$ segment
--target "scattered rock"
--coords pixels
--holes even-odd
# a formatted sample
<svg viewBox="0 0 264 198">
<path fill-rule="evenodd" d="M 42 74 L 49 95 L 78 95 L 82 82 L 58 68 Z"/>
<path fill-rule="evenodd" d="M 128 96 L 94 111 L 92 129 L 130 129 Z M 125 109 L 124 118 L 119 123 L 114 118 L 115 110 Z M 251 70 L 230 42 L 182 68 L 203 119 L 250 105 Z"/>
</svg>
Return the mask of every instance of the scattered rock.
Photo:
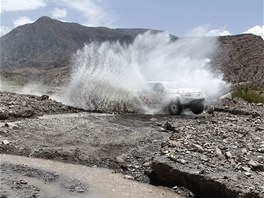
<svg viewBox="0 0 264 198">
<path fill-rule="evenodd" d="M 178 162 L 182 164 L 186 164 L 188 162 L 186 160 L 182 159 L 177 159 Z"/>
<path fill-rule="evenodd" d="M 125 163 L 124 159 L 120 157 L 116 157 L 116 161 L 121 164 Z"/>
<path fill-rule="evenodd" d="M 39 98 L 42 100 L 48 100 L 49 98 L 49 96 L 47 95 L 43 95 Z"/>
<path fill-rule="evenodd" d="M 134 177 L 130 175 L 124 175 L 124 178 L 127 179 L 134 180 Z"/>
<path fill-rule="evenodd" d="M 212 106 L 208 106 L 206 110 L 206 113 L 210 114 L 214 114 L 214 107 Z"/>
<path fill-rule="evenodd" d="M 16 125 L 20 128 L 6 127 L 1 127 L 0 140 L 12 140 L 12 144 L 6 146 L 0 143 L 0 152 L 44 158 L 62 160 L 73 163 L 83 163 L 87 165 L 109 167 L 126 174 L 125 178 L 149 182 L 149 177 L 145 173 L 151 173 L 153 166 L 152 159 L 160 156 L 167 159 L 160 177 L 164 177 L 164 173 L 168 173 L 168 177 L 174 178 L 173 182 L 179 178 L 183 178 L 183 186 L 191 188 L 212 186 L 211 191 L 216 185 L 220 193 L 228 192 L 237 197 L 238 192 L 250 193 L 248 189 L 255 193 L 261 192 L 260 188 L 263 184 L 263 155 L 264 151 L 263 132 L 263 107 L 237 100 L 238 101 L 229 101 L 227 110 L 222 106 L 215 106 L 221 110 L 212 115 L 202 114 L 197 116 L 189 115 L 180 116 L 123 114 L 119 115 L 96 115 L 83 113 L 77 118 L 65 118 L 59 117 L 53 120 L 39 119 L 24 119 Z M 51 100 L 42 100 L 38 97 L 18 96 L 18 101 L 27 100 L 26 106 L 19 102 L 9 100 L 14 97 L 11 93 L 4 103 L 0 94 L 0 112 L 7 112 L 10 120 L 11 116 L 21 115 L 22 110 L 31 109 L 35 115 L 65 112 L 71 112 L 75 110 Z M 179 177 L 175 178 L 170 169 L 166 169 L 168 164 L 175 165 L 174 173 Z M 251 115 L 255 110 L 261 117 Z M 234 114 L 233 109 L 238 109 L 240 113 Z M 166 133 L 159 133 L 160 126 Z M 80 149 L 78 153 L 74 152 L 77 146 Z M 196 189 L 197 196 L 203 193 Z M 154 182 L 158 182 L 157 178 L 152 178 Z M 184 176 L 178 174 L 185 171 Z M 56 130 L 61 130 L 59 136 Z M 47 142 L 38 141 L 43 139 Z M 224 195 L 218 197 L 229 197 Z M 85 118 L 81 117 L 85 114 Z"/>
<path fill-rule="evenodd" d="M 231 159 L 233 157 L 231 153 L 231 151 L 230 153 L 229 151 L 225 153 L 225 155 L 227 159 Z"/>
<path fill-rule="evenodd" d="M 167 129 L 166 129 L 162 127 L 159 128 L 161 132 L 167 132 Z"/>
<path fill-rule="evenodd" d="M 7 140 L 2 140 L 2 144 L 5 145 L 7 145 L 11 143 Z"/>
<path fill-rule="evenodd" d="M 0 112 L 0 120 L 6 120 L 9 116 L 7 112 L 6 111 L 4 112 Z"/>
<path fill-rule="evenodd" d="M 200 158 L 200 160 L 204 162 L 208 162 L 209 160 L 209 158 L 205 155 L 201 155 Z"/>
<path fill-rule="evenodd" d="M 219 157 L 223 156 L 223 154 L 221 150 L 217 147 L 215 149 L 215 154 Z"/>
<path fill-rule="evenodd" d="M 232 99 L 232 93 L 228 93 L 224 95 L 219 98 L 220 100 L 227 99 Z"/>
<path fill-rule="evenodd" d="M 243 171 L 250 172 L 251 169 L 249 167 L 245 166 L 243 166 L 242 169 Z"/>
<path fill-rule="evenodd" d="M 175 127 L 172 125 L 173 124 L 168 121 L 167 120 L 163 126 L 164 129 L 174 132 L 176 131 Z"/>
<path fill-rule="evenodd" d="M 28 182 L 22 179 L 18 182 L 21 184 L 27 184 Z"/>
<path fill-rule="evenodd" d="M 181 147 L 182 145 L 182 143 L 178 141 L 173 140 L 169 140 L 169 146 L 172 147 Z"/>
<path fill-rule="evenodd" d="M 246 148 L 242 148 L 241 151 L 241 153 L 244 154 L 242 155 L 247 154 L 247 152 L 248 152 Z"/>
<path fill-rule="evenodd" d="M 197 144 L 193 144 L 193 145 L 195 148 L 197 152 L 203 153 L 204 151 L 203 147 Z"/>
<path fill-rule="evenodd" d="M 41 116 L 44 114 L 68 113 L 73 112 L 71 113 L 78 112 L 83 111 L 83 110 L 67 106 L 55 101 L 48 99 L 50 97 L 46 95 L 40 96 L 42 97 L 37 96 L 29 95 L 18 94 L 9 92 L 1 92 L 0 90 L 0 120 L 16 119 L 27 118 L 32 118 L 36 116 Z"/>
<path fill-rule="evenodd" d="M 256 126 L 256 131 L 264 131 L 264 127 L 262 127 L 258 126 L 257 128 Z"/>
<path fill-rule="evenodd" d="M 76 192 L 79 193 L 84 193 L 85 191 L 85 189 L 79 186 L 75 187 Z"/>
<path fill-rule="evenodd" d="M 146 162 L 142 165 L 145 167 L 151 166 L 152 162 L 150 161 L 148 162 Z"/>
<path fill-rule="evenodd" d="M 252 174 L 249 172 L 245 172 L 243 173 L 247 176 L 251 176 Z"/>
<path fill-rule="evenodd" d="M 259 164 L 259 163 L 253 160 L 251 160 L 248 162 L 248 166 L 251 167 L 252 170 L 255 171 L 264 171 L 264 165 L 263 164 Z"/>
<path fill-rule="evenodd" d="M 262 117 L 261 116 L 261 114 L 255 111 L 252 113 L 252 118 Z"/>
</svg>

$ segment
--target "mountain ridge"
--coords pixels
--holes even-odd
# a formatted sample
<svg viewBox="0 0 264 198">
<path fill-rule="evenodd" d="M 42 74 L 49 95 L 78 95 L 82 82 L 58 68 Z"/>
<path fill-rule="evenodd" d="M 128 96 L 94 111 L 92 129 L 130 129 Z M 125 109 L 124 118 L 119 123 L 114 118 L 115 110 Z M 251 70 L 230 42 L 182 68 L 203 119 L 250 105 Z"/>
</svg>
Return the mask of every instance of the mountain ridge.
<svg viewBox="0 0 264 198">
<path fill-rule="evenodd" d="M 108 41 L 111 42 L 118 41 L 121 43 L 131 43 L 137 35 L 142 34 L 149 30 L 155 32 L 163 32 L 160 30 L 156 30 L 141 28 L 119 28 L 113 29 L 105 27 L 89 27 L 83 26 L 77 23 L 63 22 L 44 16 L 33 23 L 20 26 L 0 38 L 1 47 L 0 60 L 0 71 L 5 72 L 4 79 L 8 80 L 10 72 L 12 77 L 18 75 L 22 75 L 26 79 L 30 80 L 41 81 L 48 84 L 51 83 L 59 84 L 64 81 L 63 78 L 68 77 L 70 70 L 70 63 L 71 55 L 81 48 L 85 43 L 89 43 L 93 41 L 100 42 Z M 213 58 L 213 64 L 224 73 L 224 79 L 232 83 L 248 82 L 264 85 L 264 40 L 259 36 L 248 34 L 239 34 L 241 35 L 221 36 L 218 39 L 221 49 Z M 171 35 L 172 40 L 176 40 L 178 37 Z"/>
<path fill-rule="evenodd" d="M 35 67 L 51 65 L 52 63 L 69 61 L 69 57 L 78 49 L 82 48 L 84 44 L 93 41 L 101 42 L 108 41 L 119 41 L 122 43 L 130 43 L 138 34 L 142 34 L 150 29 L 137 28 L 131 29 L 112 29 L 105 27 L 88 27 L 75 23 L 62 22 L 45 16 L 43 16 L 33 23 L 20 26 L 16 28 L 7 34 L 0 38 L 1 44 L 1 67 L 6 69 L 11 68 L 33 66 Z M 155 32 L 160 30 L 151 30 Z"/>
</svg>

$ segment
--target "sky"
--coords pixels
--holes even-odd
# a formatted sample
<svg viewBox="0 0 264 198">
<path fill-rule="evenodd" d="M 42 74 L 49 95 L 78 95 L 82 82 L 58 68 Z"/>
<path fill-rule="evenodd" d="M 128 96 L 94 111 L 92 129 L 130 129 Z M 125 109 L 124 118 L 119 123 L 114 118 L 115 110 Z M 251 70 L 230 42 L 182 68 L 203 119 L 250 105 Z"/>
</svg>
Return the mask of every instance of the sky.
<svg viewBox="0 0 264 198">
<path fill-rule="evenodd" d="M 0 36 L 2 36 L 18 26 L 33 22 L 42 16 L 48 16 L 52 18 L 67 22 L 75 22 L 87 26 L 103 26 L 111 28 L 147 28 L 163 30 L 180 37 L 187 36 L 192 31 L 201 28 L 206 30 L 205 34 L 210 36 L 221 35 L 231 35 L 245 33 L 251 33 L 262 36 L 264 40 L 264 28 L 263 24 L 264 18 L 264 6 L 263 0 L 0 0 Z"/>
</svg>

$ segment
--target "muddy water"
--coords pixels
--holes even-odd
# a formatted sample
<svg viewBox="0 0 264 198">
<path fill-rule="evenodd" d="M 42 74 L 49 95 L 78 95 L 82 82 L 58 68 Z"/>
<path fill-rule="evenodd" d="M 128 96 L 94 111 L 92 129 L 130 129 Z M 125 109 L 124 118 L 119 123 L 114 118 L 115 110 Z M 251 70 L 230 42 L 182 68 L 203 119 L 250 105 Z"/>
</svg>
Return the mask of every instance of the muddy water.
<svg viewBox="0 0 264 198">
<path fill-rule="evenodd" d="M 26 180 L 29 184 L 32 183 L 47 194 L 52 195 L 52 197 L 78 197 L 101 198 L 135 198 L 133 197 L 142 198 L 179 198 L 181 197 L 170 190 L 146 184 L 141 183 L 127 179 L 125 179 L 123 175 L 114 173 L 111 170 L 99 168 L 94 168 L 78 165 L 69 164 L 47 160 L 28 158 L 19 156 L 5 155 L 0 155 L 0 163 L 9 163 L 15 165 L 25 165 L 29 167 L 46 171 L 52 172 L 56 171 L 56 174 L 66 177 L 79 180 L 83 184 L 88 185 L 87 192 L 83 193 L 77 193 L 79 194 L 74 196 L 68 194 L 65 189 L 61 188 L 58 184 L 44 182 L 39 180 L 39 178 L 20 176 L 23 180 Z M 1 180 L 6 175 L 2 169 L 0 173 Z M 8 186 L 4 188 L 7 190 Z M 8 193 L 12 194 L 13 192 Z"/>
</svg>

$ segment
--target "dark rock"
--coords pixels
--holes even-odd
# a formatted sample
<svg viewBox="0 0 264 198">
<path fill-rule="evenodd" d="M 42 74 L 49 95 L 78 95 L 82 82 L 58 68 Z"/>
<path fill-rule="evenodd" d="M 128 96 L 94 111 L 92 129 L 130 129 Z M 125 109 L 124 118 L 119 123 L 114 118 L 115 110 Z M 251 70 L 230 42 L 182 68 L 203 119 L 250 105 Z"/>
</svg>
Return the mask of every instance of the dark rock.
<svg viewBox="0 0 264 198">
<path fill-rule="evenodd" d="M 15 114 L 13 114 L 13 117 L 17 118 L 15 117 L 29 118 L 34 116 L 35 114 L 35 113 L 33 109 L 23 109 L 25 110 L 21 110 Z"/>
<path fill-rule="evenodd" d="M 253 197 L 260 198 L 261 196 L 254 192 L 252 192 L 248 189 L 243 189 L 233 188 L 227 185 L 225 181 L 228 177 L 221 181 L 222 180 L 213 179 L 206 174 L 208 170 L 204 170 L 200 174 L 190 171 L 186 168 L 177 165 L 163 157 L 156 157 L 153 162 L 152 167 L 156 177 L 156 180 L 158 180 L 162 183 L 171 186 L 182 186 L 188 189 L 192 192 L 198 197 L 213 197 L 220 198 L 224 197 L 226 198 L 245 197 L 243 198 L 249 197 Z"/>
<path fill-rule="evenodd" d="M 39 98 L 42 100 L 48 100 L 49 98 L 49 96 L 47 95 L 43 95 Z"/>
<path fill-rule="evenodd" d="M 175 132 L 176 130 L 174 126 L 172 125 L 173 124 L 168 121 L 167 120 L 163 126 L 164 129 Z"/>
<path fill-rule="evenodd" d="M 5 120 L 9 117 L 7 112 L 0 112 L 0 120 Z"/>
<path fill-rule="evenodd" d="M 259 163 L 253 160 L 250 160 L 248 163 L 248 164 L 251 168 L 253 171 L 264 171 L 264 165 L 263 164 L 259 164 Z"/>
<path fill-rule="evenodd" d="M 225 153 L 226 158 L 229 159 L 233 157 L 231 153 L 231 151 L 230 153 L 229 151 Z"/>
<path fill-rule="evenodd" d="M 228 189 L 225 185 L 211 179 L 203 175 L 195 174 L 196 173 L 187 172 L 176 166 L 171 163 L 167 162 L 164 158 L 155 158 L 154 162 L 153 163 L 153 170 L 157 176 L 159 180 L 166 183 L 167 185 L 174 186 L 183 186 L 191 191 L 199 197 L 221 197 L 230 198 L 237 197 L 239 193 L 235 191 L 231 190 Z"/>
<path fill-rule="evenodd" d="M 212 106 L 208 106 L 206 110 L 206 113 L 210 114 L 214 114 L 214 107 Z"/>
<path fill-rule="evenodd" d="M 256 118 L 261 116 L 261 114 L 255 111 L 252 113 L 252 118 Z"/>
<path fill-rule="evenodd" d="M 22 179 L 18 182 L 21 184 L 27 184 L 28 182 Z"/>
</svg>

